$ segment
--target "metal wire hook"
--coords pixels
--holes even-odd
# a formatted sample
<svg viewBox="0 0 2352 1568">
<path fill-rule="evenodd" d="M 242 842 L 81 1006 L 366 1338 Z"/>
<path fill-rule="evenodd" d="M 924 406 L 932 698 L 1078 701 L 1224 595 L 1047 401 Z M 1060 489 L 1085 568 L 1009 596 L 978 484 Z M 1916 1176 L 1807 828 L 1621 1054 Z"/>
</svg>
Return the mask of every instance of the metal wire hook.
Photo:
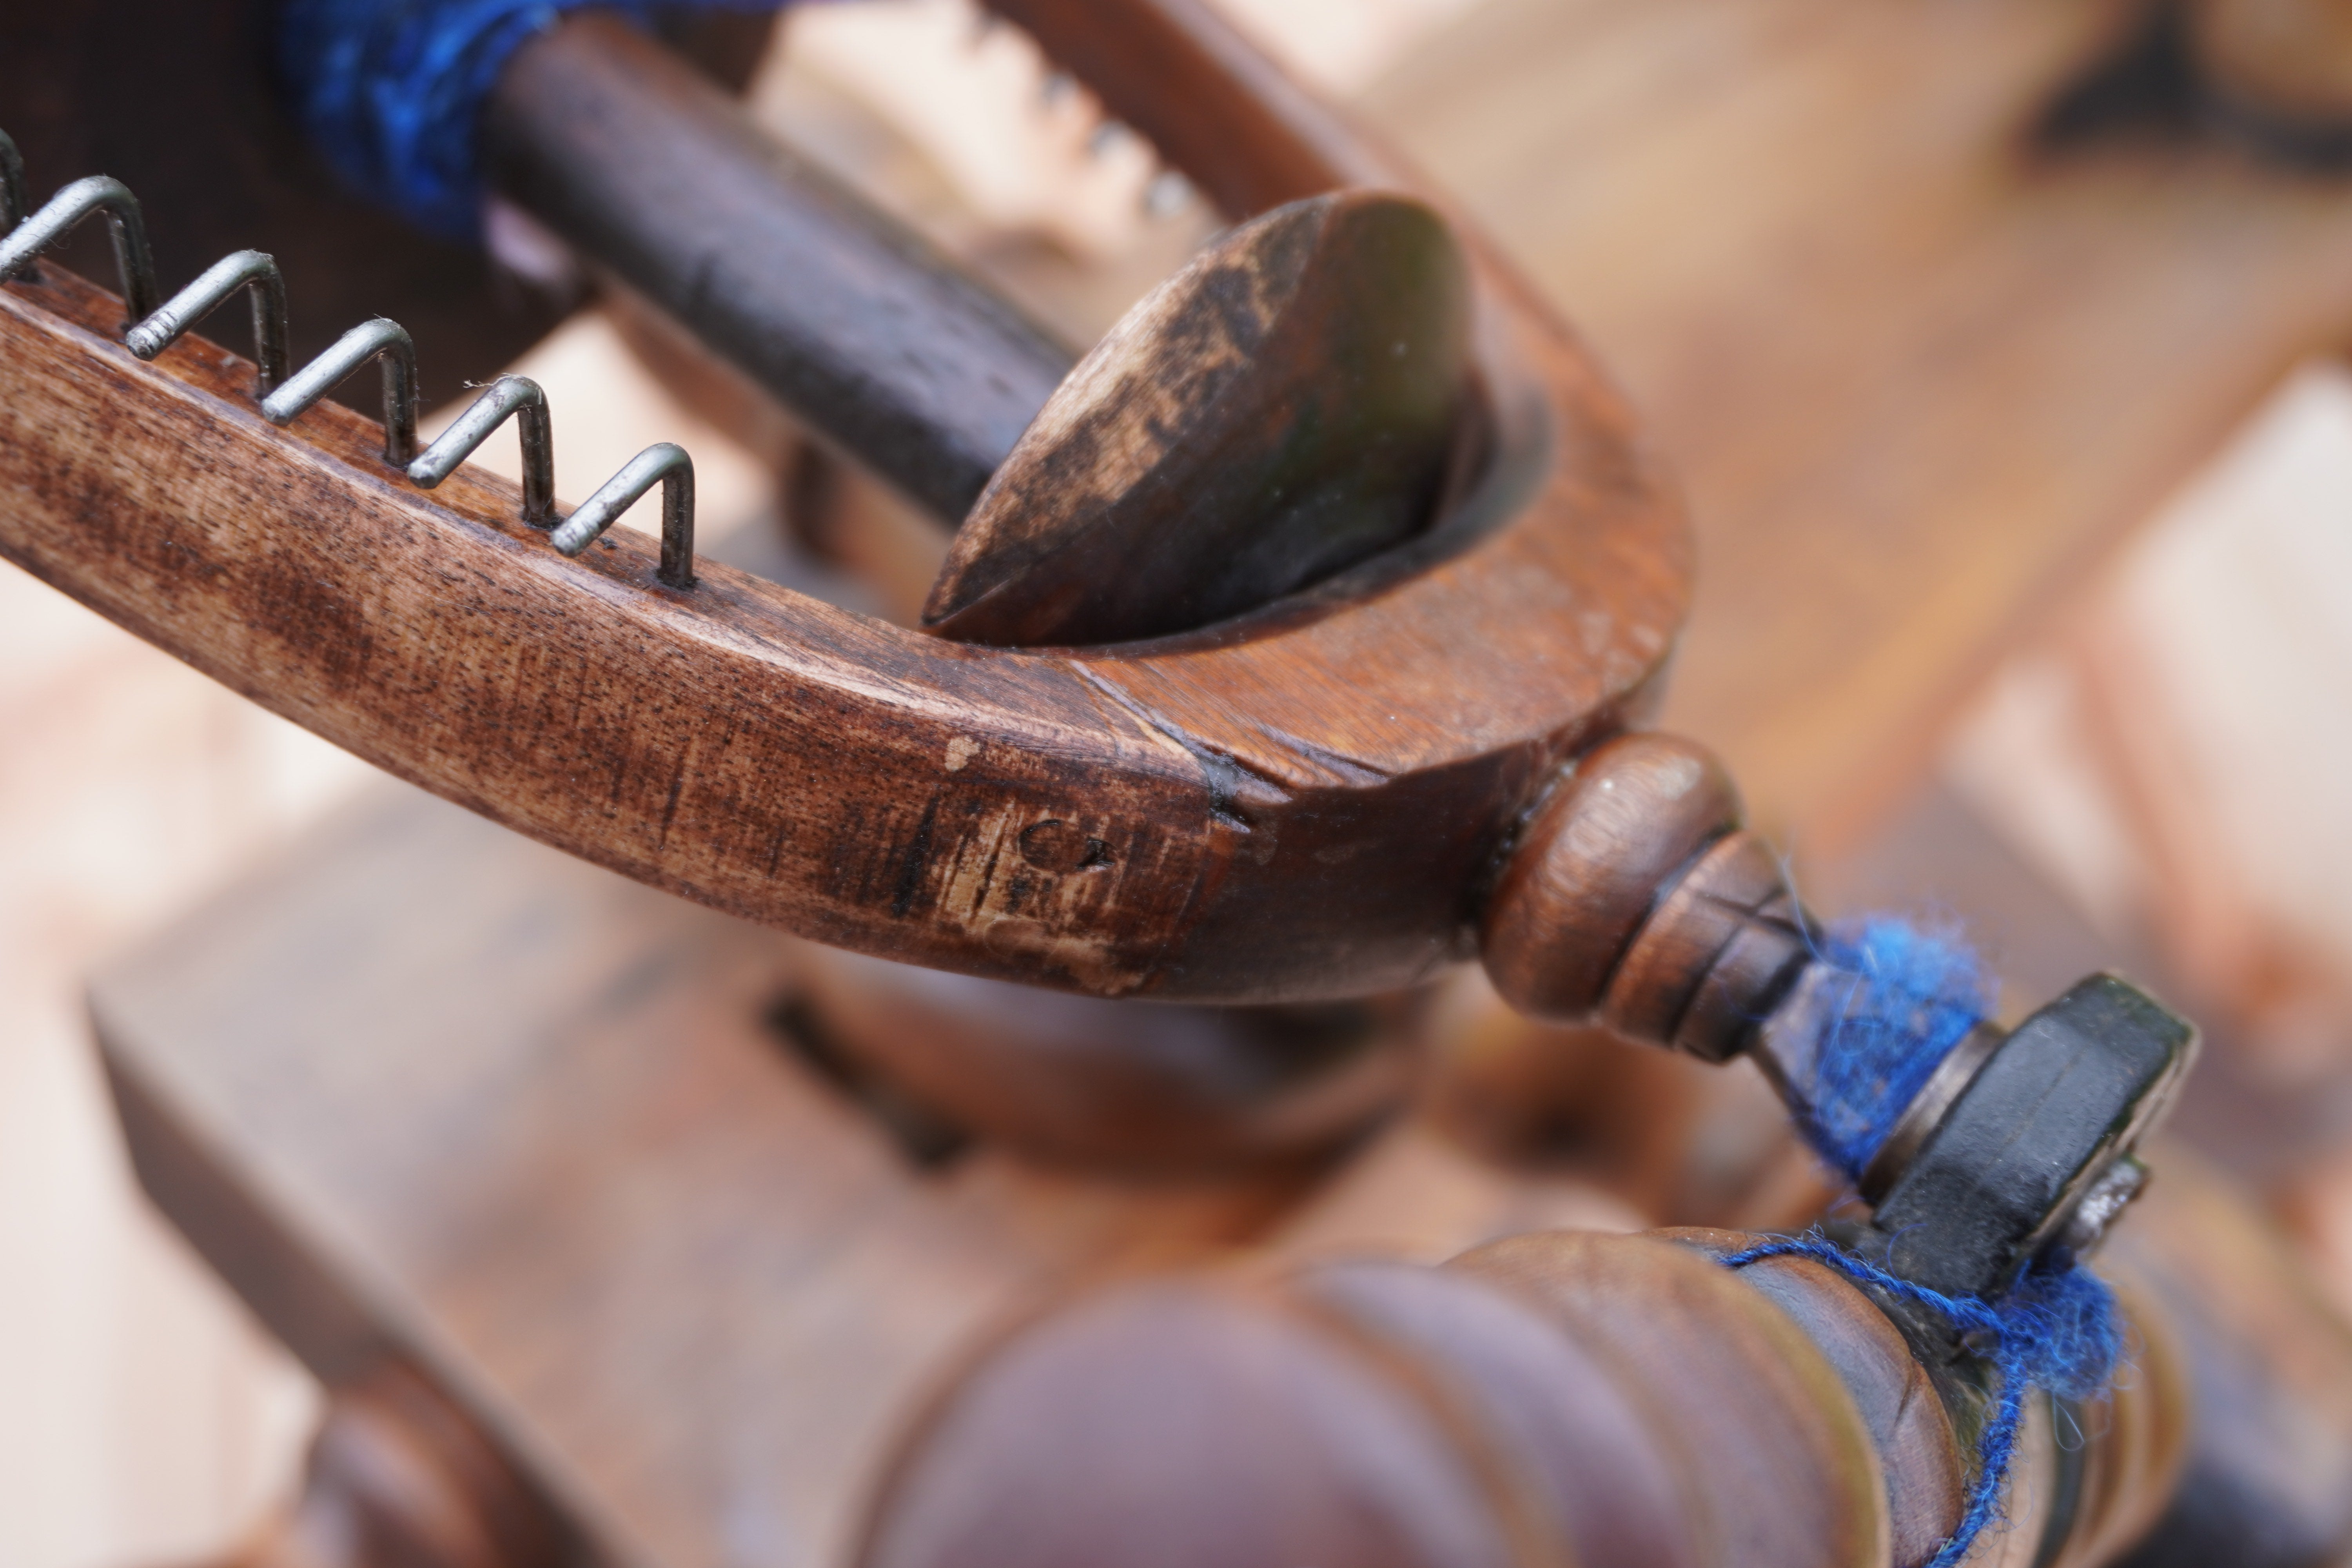
<svg viewBox="0 0 2352 1568">
<path fill-rule="evenodd" d="M 682 590 L 694 587 L 696 580 L 692 571 L 695 502 L 693 464 L 689 454 L 675 444 L 664 442 L 647 447 L 623 467 L 555 530 L 551 542 L 565 556 L 578 556 L 657 481 L 664 484 L 662 544 L 657 579 L 667 586 Z"/>
<path fill-rule="evenodd" d="M 27 203 L 25 169 L 21 154 L 13 141 L 4 131 L 0 131 L 0 237 L 10 234 L 26 215 Z"/>
<path fill-rule="evenodd" d="M 257 366 L 257 395 L 265 399 L 285 380 L 289 368 L 287 301 L 284 282 L 272 256 L 248 248 L 222 258 L 126 334 L 126 342 L 137 358 L 151 360 L 241 289 L 249 289 Z"/>
<path fill-rule="evenodd" d="M 544 391 L 536 382 L 522 376 L 504 375 L 480 395 L 433 444 L 406 467 L 407 477 L 422 489 L 433 489 L 471 455 L 511 415 L 517 416 L 524 470 L 521 520 L 532 526 L 551 530 L 556 523 L 553 489 L 551 418 Z"/>
<path fill-rule="evenodd" d="M 306 411 L 372 358 L 382 362 L 385 461 L 404 470 L 416 455 L 416 373 L 415 347 L 404 329 L 386 318 L 377 318 L 352 329 L 262 401 L 262 412 L 273 424 L 284 426 Z"/>
<path fill-rule="evenodd" d="M 423 489 L 439 485 L 510 416 L 517 416 L 524 462 L 523 521 L 553 530 L 553 545 L 567 557 L 580 555 L 656 483 L 663 485 L 662 546 L 656 577 L 679 591 L 694 587 L 695 480 L 691 455 L 673 443 L 657 443 L 636 455 L 558 526 L 553 496 L 551 416 L 543 389 L 525 376 L 501 376 L 421 456 L 416 447 L 417 374 L 414 342 L 400 324 L 381 317 L 353 328 L 299 372 L 288 376 L 288 316 L 283 279 L 272 256 L 250 249 L 226 256 L 165 303 L 159 303 L 152 256 L 137 199 L 117 179 L 94 175 L 72 182 L 37 212 L 27 215 L 23 162 L 13 140 L 0 131 L 0 281 L 27 276 L 34 258 L 96 212 L 107 216 L 127 308 L 126 338 L 134 355 L 150 361 L 240 289 L 250 289 L 260 410 L 281 427 L 305 413 L 371 359 L 381 361 L 386 459 Z"/>
<path fill-rule="evenodd" d="M 27 276 L 26 269 L 39 251 L 64 237 L 86 218 L 103 210 L 109 220 L 121 289 L 128 310 L 126 327 L 152 315 L 160 303 L 152 260 L 137 198 L 117 180 L 103 175 L 84 177 L 68 184 L 37 212 L 16 224 L 0 244 L 0 280 Z"/>
</svg>

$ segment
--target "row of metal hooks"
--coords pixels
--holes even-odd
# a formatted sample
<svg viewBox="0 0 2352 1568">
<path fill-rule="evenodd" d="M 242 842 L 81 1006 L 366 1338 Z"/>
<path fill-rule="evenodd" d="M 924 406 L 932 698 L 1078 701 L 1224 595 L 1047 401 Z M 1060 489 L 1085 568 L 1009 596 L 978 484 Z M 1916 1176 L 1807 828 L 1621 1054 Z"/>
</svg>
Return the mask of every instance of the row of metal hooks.
<svg viewBox="0 0 2352 1568">
<path fill-rule="evenodd" d="M 23 162 L 12 140 L 0 131 L 0 282 L 30 278 L 36 257 L 95 215 L 108 219 L 126 308 L 125 342 L 134 355 L 148 362 L 241 290 L 249 296 L 259 410 L 274 426 L 289 425 L 372 360 L 381 366 L 386 461 L 421 489 L 434 489 L 511 416 L 517 419 L 524 468 L 521 520 L 551 534 L 554 547 L 568 557 L 581 554 L 656 482 L 664 489 L 659 582 L 680 590 L 693 587 L 694 478 L 691 457 L 675 443 L 656 443 L 630 460 L 567 518 L 559 516 L 554 497 L 551 419 L 544 391 L 528 377 L 503 375 L 482 393 L 439 437 L 420 452 L 417 447 L 417 378 L 414 343 L 400 324 L 380 317 L 353 328 L 302 369 L 289 374 L 288 311 L 284 282 L 271 256 L 247 249 L 225 257 L 169 300 L 160 302 L 152 259 L 138 201 L 121 182 L 103 175 L 76 180 L 37 211 L 27 212 Z"/>
</svg>

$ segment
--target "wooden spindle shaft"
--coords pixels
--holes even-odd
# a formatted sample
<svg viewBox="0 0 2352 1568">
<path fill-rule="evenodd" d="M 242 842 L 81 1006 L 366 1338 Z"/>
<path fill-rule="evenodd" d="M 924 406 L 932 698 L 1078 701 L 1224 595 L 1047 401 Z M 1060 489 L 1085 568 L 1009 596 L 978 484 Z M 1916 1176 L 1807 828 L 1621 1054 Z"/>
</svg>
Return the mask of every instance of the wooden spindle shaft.
<svg viewBox="0 0 2352 1568">
<path fill-rule="evenodd" d="M 1529 1564 L 1570 1560 L 1586 1568 L 1921 1564 L 1958 1525 L 1979 1464 L 1977 1441 L 1999 1389 L 1994 1373 L 1947 1337 L 1902 1328 L 1845 1275 L 1802 1258 L 1726 1269 L 1718 1259 L 1761 1238 L 1738 1233 L 1680 1231 L 1630 1237 L 1555 1232 L 1494 1243 L 1438 1269 L 1367 1261 L 1160 1279 L 1102 1289 L 1014 1330 L 975 1360 L 920 1415 L 887 1474 L 858 1562 L 866 1568 L 1089 1563 L 1120 1560 L 1126 1543 L 1148 1536 L 1160 1563 L 1202 1565 L 1313 1559 L 1376 1564 Z M 2129 1371 L 2107 1398 L 2064 1410 L 2036 1394 L 2011 1472 L 2003 1519 L 1972 1562 L 2083 1568 L 2116 1561 L 2172 1510 L 2180 1480 L 2213 1486 L 2190 1454 L 2311 1440 L 2310 1473 L 2226 1497 L 2292 1494 L 2283 1540 L 2320 1542 L 2352 1479 L 2352 1343 L 2277 1259 L 2234 1283 L 2173 1276 L 2134 1258 L 2117 1272 L 2129 1333 Z M 2242 1246 L 2261 1222 L 2189 1175 L 2185 1201 L 2152 1212 L 2158 1251 L 2197 1252 L 2218 1225 Z M 2272 1295 L 2259 1340 L 2210 1328 Z M 2320 1561 L 2257 1547 L 2260 1568 Z"/>
</svg>

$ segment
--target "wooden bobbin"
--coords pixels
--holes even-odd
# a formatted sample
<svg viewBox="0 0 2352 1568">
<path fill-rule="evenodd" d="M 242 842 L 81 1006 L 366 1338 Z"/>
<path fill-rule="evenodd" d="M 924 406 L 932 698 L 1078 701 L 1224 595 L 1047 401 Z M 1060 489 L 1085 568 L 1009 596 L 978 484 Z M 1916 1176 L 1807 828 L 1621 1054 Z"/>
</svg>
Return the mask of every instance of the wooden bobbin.
<svg viewBox="0 0 2352 1568">
<path fill-rule="evenodd" d="M 1717 1266 L 1667 1240 L 1559 1234 L 1500 1244 L 1438 1270 L 1388 1263 L 1325 1264 L 1271 1278 L 1228 1273 L 1117 1286 L 1016 1330 L 974 1363 L 919 1419 L 885 1480 L 859 1561 L 866 1568 L 1055 1568 L 1134 1560 L 1136 1542 L 1151 1542 L 1151 1561 L 1185 1567 L 1297 1562 L 1458 1568 L 1573 1563 L 1587 1568 L 1878 1568 L 1889 1560 L 1888 1507 L 1871 1433 L 1838 1371 L 1785 1311 Z"/>
<path fill-rule="evenodd" d="M 1901 1329 L 1859 1285 L 1816 1260 L 1790 1257 L 1727 1270 L 1719 1260 L 1765 1238 L 1743 1232 L 1680 1230 L 1630 1237 L 1563 1232 L 1518 1237 L 1474 1250 L 1440 1268 L 1365 1260 L 1151 1279 L 1098 1289 L 1017 1326 L 982 1350 L 915 1419 L 885 1474 L 857 1559 L 860 1568 L 1060 1568 L 1133 1560 L 1138 1541 L 1171 1568 L 1316 1561 L 1392 1568 L 1573 1563 L 1590 1568 L 1921 1568 L 1954 1534 L 1977 1479 L 1977 1446 L 2000 1389 L 1989 1368 L 1937 1331 Z M 2118 1561 L 2168 1512 L 2217 1508 L 2242 1531 L 2247 1500 L 2275 1497 L 2294 1550 L 2248 1547 L 2260 1568 L 2305 1563 L 2343 1510 L 2294 1474 L 2223 1479 L 2190 1468 L 2199 1495 L 2175 1502 L 2198 1411 L 2253 1394 L 2253 1405 L 2219 1408 L 2197 1451 L 2248 1442 L 2267 1465 L 2298 1432 L 2316 1443 L 2311 1481 L 2342 1477 L 2351 1356 L 2288 1291 L 2270 1312 L 2279 1341 L 2226 1345 L 2205 1324 L 2289 1282 L 2274 1268 L 2256 1268 L 2255 1290 L 2136 1265 L 2120 1272 L 2129 1366 L 2109 1395 L 2075 1406 L 2032 1394 L 2000 1517 L 1968 1560 L 1982 1568 L 2088 1568 Z M 2204 1246 L 2218 1214 L 2232 1234 L 2255 1228 L 2244 1211 L 2201 1197 L 2168 1213 L 2158 1253 Z M 2210 1528 L 2191 1520 L 2182 1539 L 2211 1544 Z M 2278 1375 L 2299 1364 L 2305 1385 L 2291 1391 Z"/>
<path fill-rule="evenodd" d="M 1472 1251 L 1446 1268 L 1496 1284 L 1535 1307 L 1614 1370 L 1672 1459 L 1701 1562 L 1727 1564 L 1885 1564 L 1893 1548 L 1884 1467 L 1844 1377 L 1796 1322 L 1728 1271 L 1669 1240 L 1566 1233 L 1517 1237 Z"/>
</svg>

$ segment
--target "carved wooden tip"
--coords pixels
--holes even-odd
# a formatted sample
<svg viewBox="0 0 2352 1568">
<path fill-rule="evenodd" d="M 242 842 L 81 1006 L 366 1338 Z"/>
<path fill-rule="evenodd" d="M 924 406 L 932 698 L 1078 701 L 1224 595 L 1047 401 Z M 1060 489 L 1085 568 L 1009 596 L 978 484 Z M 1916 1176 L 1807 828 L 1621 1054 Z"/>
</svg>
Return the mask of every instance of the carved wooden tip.
<svg viewBox="0 0 2352 1568">
<path fill-rule="evenodd" d="M 1480 942 L 1486 972 L 1504 998 L 1526 1014 L 1557 1021 L 1580 1021 L 1601 1005 L 1623 957 L 1663 893 L 1706 847 L 1738 826 L 1740 809 L 1737 791 L 1719 762 L 1695 742 L 1646 732 L 1617 738 L 1585 755 L 1531 816 L 1488 901 Z"/>
<path fill-rule="evenodd" d="M 1443 217 L 1404 196 L 1357 190 L 1297 201 L 1238 227 L 1146 298 L 1076 367 L 1013 449 L 959 531 L 924 612 L 924 626 L 946 637 L 1003 646 L 1076 645 L 1129 640 L 1204 626 L 1310 584 L 1410 536 L 1428 523 L 1465 445 L 1472 406 L 1468 264 Z"/>
<path fill-rule="evenodd" d="M 1743 829 L 1718 840 L 1664 892 L 1633 939 L 1612 977 L 1601 1007 L 1602 1021 L 1626 1037 L 1665 1044 L 1711 1061 L 1723 1061 L 1738 1051 L 1751 1027 L 1762 1019 L 1811 954 L 1801 914 L 1785 884 L 1776 855 L 1761 839 Z"/>
</svg>

